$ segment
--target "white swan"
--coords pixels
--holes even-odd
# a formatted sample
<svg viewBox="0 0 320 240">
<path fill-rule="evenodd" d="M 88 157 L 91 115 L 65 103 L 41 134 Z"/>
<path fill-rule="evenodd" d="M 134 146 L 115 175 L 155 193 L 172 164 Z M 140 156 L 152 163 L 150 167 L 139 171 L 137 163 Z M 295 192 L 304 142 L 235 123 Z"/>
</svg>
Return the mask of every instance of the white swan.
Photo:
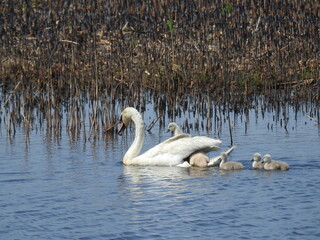
<svg viewBox="0 0 320 240">
<path fill-rule="evenodd" d="M 140 113 L 134 108 L 128 107 L 123 110 L 121 114 L 119 135 L 122 135 L 125 128 L 132 120 L 135 125 L 135 137 L 132 144 L 124 156 L 123 160 L 123 164 L 128 165 L 156 165 L 175 166 L 184 162 L 182 161 L 193 153 L 200 151 L 207 152 L 220 149 L 217 145 L 221 144 L 222 141 L 202 136 L 191 137 L 187 134 L 182 134 L 173 137 L 155 146 L 144 153 L 139 155 L 144 143 L 144 123 Z"/>
<path fill-rule="evenodd" d="M 239 162 L 227 162 L 227 159 L 228 155 L 224 152 L 222 152 L 221 155 L 222 160 L 219 165 L 220 169 L 227 170 L 240 170 L 244 168 L 244 166 Z"/>
<path fill-rule="evenodd" d="M 260 153 L 255 153 L 253 156 L 251 161 L 253 161 L 252 166 L 255 169 L 264 169 L 264 163 L 262 162 L 262 158 Z"/>
<path fill-rule="evenodd" d="M 219 156 L 211 158 L 208 163 L 208 167 L 218 167 L 220 164 L 222 160 L 222 152 Z M 227 155 L 227 158 L 236 147 L 236 146 L 237 145 L 233 146 L 224 153 Z"/>
<path fill-rule="evenodd" d="M 263 160 L 262 161 L 264 164 L 264 169 L 267 170 L 278 170 L 285 171 L 289 170 L 289 165 L 287 163 L 279 161 L 276 161 L 272 160 L 270 155 L 268 154 L 267 154 L 263 156 Z"/>
</svg>

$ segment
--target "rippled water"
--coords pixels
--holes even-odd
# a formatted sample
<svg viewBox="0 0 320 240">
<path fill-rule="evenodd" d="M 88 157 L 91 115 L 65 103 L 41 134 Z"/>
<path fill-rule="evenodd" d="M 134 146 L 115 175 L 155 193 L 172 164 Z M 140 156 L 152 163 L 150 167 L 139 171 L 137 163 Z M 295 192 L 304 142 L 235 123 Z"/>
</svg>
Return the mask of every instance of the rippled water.
<svg viewBox="0 0 320 240">
<path fill-rule="evenodd" d="M 3 129 L 0 134 L 0 233 L 1 239 L 320 239 L 320 132 L 314 121 L 309 120 L 302 114 L 298 114 L 297 121 L 289 120 L 287 131 L 278 124 L 268 129 L 267 124 L 272 122 L 273 114 L 269 113 L 263 118 L 259 115 L 257 122 L 254 113 L 250 112 L 250 121 L 246 132 L 242 122 L 238 119 L 233 132 L 233 140 L 238 146 L 229 159 L 242 162 L 246 168 L 242 171 L 224 172 L 216 168 L 202 169 L 195 168 L 122 166 L 122 157 L 133 140 L 133 132 L 129 131 L 122 137 L 117 138 L 113 141 L 81 142 L 70 142 L 65 135 L 59 143 L 50 141 L 40 132 L 31 132 L 30 144 L 26 146 L 23 131 L 19 130 L 13 141 L 9 141 Z M 254 152 L 269 153 L 276 159 L 288 162 L 292 168 L 287 172 L 266 172 L 251 169 L 251 157 Z M 151 133 L 146 133 L 146 144 L 144 150 L 169 137 L 169 133 L 155 125 Z M 219 137 L 223 140 L 222 149 L 228 148 L 230 141 L 228 127 L 224 126 Z M 216 132 L 211 132 L 208 136 L 217 137 Z M 177 123 L 182 123 L 183 119 L 177 119 Z M 154 114 L 150 109 L 148 115 Z M 211 157 L 218 153 L 210 153 Z M 208 133 L 200 132 L 202 136 Z M 194 136 L 199 133 L 191 132 Z"/>
</svg>

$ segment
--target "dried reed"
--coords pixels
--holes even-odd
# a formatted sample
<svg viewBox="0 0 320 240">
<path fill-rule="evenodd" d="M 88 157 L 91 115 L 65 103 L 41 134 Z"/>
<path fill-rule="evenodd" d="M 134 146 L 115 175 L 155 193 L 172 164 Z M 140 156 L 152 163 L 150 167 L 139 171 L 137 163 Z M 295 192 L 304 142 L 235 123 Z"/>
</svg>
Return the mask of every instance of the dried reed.
<svg viewBox="0 0 320 240">
<path fill-rule="evenodd" d="M 280 123 L 287 131 L 288 121 L 285 104 L 298 105 L 302 102 L 311 102 L 316 106 L 313 114 L 319 118 L 320 66 L 319 50 L 320 3 L 315 0 L 306 2 L 298 1 L 277 1 L 270 3 L 263 1 L 192 1 L 188 0 L 174 1 L 169 0 L 153 1 L 102 0 L 98 1 L 43 1 L 5 0 L 0 2 L 0 71 L 1 105 L 0 116 L 5 123 L 9 135 L 13 135 L 22 121 L 27 137 L 33 129 L 45 129 L 49 139 L 53 136 L 58 140 L 64 127 L 71 139 L 98 139 L 102 136 L 116 133 L 114 126 L 121 107 L 129 105 L 144 109 L 147 101 L 154 102 L 160 125 L 164 125 L 166 114 L 171 120 L 192 109 L 194 116 L 184 121 L 184 128 L 197 130 L 204 125 L 207 131 L 211 131 L 212 125 L 219 136 L 226 114 L 229 125 L 230 135 L 232 138 L 231 109 L 236 113 L 244 109 L 246 132 L 249 119 L 248 112 L 255 96 L 265 96 L 261 108 L 261 112 L 270 111 L 266 105 L 271 106 L 276 113 L 275 121 Z"/>
</svg>

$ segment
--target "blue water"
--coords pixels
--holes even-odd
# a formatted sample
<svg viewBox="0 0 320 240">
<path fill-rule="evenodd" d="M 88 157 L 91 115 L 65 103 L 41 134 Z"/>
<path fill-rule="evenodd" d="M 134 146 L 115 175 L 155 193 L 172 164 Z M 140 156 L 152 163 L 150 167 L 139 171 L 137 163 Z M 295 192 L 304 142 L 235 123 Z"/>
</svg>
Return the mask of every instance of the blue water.
<svg viewBox="0 0 320 240">
<path fill-rule="evenodd" d="M 65 134 L 60 141 L 48 140 L 44 132 L 31 131 L 30 143 L 26 144 L 23 129 L 18 129 L 15 137 L 11 141 L 2 127 L 0 134 L 0 239 L 264 239 L 320 239 L 320 132 L 318 127 L 302 113 L 297 115 L 297 120 L 290 119 L 286 130 L 273 120 L 274 112 L 267 113 L 263 119 L 259 113 L 257 121 L 254 111 L 250 111 L 250 120 L 246 131 L 239 117 L 233 123 L 233 142 L 238 145 L 229 160 L 242 162 L 246 168 L 242 171 L 228 172 L 221 171 L 217 168 L 202 169 L 196 168 L 123 166 L 121 163 L 123 155 L 133 140 L 133 131 L 128 131 L 124 136 L 109 140 L 86 141 L 80 140 L 71 142 Z M 251 157 L 254 152 L 269 153 L 275 159 L 287 162 L 291 168 L 286 172 L 265 172 L 251 169 Z M 168 138 L 170 134 L 156 124 L 150 133 L 146 132 L 146 142 L 143 151 Z M 192 135 L 208 135 L 215 138 L 219 135 L 223 142 L 222 149 L 227 149 L 230 145 L 230 137 L 227 123 L 224 123 L 220 132 L 191 131 Z M 155 116 L 150 107 L 145 116 Z M 181 125 L 185 117 L 175 120 Z M 150 117 L 145 117 L 147 125 L 151 121 Z M 272 129 L 267 127 L 267 123 L 274 124 Z M 213 157 L 219 153 L 210 153 Z"/>
</svg>

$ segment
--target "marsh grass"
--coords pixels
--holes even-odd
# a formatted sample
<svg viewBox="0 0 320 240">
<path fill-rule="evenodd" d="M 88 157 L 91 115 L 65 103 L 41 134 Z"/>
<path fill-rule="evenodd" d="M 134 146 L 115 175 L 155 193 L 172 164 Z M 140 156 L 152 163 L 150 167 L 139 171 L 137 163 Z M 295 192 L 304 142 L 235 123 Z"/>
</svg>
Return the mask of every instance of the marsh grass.
<svg viewBox="0 0 320 240">
<path fill-rule="evenodd" d="M 143 111 L 148 102 L 153 102 L 160 126 L 164 125 L 166 116 L 171 119 L 181 117 L 181 113 L 191 111 L 195 118 L 191 122 L 186 119 L 184 126 L 186 130 L 203 128 L 220 132 L 224 118 L 228 123 L 232 135 L 231 113 L 246 115 L 248 109 L 255 105 L 255 96 L 265 96 L 262 105 L 282 106 L 283 102 L 296 105 L 302 102 L 312 102 L 319 110 L 319 47 L 320 5 L 318 1 L 298 2 L 287 2 L 279 1 L 268 4 L 264 1 L 192 1 L 188 0 L 174 1 L 135 1 L 117 0 L 87 1 L 5 0 L 0 3 L 0 43 L 1 119 L 9 136 L 14 136 L 17 126 L 24 126 L 27 140 L 30 133 L 38 127 L 45 130 L 48 138 L 60 139 L 65 129 L 71 140 L 83 139 L 93 141 L 114 134 L 118 115 L 122 108 L 129 105 L 137 107 Z M 311 112 L 315 118 L 320 118 L 317 110 Z M 285 116 L 282 125 L 287 126 Z"/>
</svg>

